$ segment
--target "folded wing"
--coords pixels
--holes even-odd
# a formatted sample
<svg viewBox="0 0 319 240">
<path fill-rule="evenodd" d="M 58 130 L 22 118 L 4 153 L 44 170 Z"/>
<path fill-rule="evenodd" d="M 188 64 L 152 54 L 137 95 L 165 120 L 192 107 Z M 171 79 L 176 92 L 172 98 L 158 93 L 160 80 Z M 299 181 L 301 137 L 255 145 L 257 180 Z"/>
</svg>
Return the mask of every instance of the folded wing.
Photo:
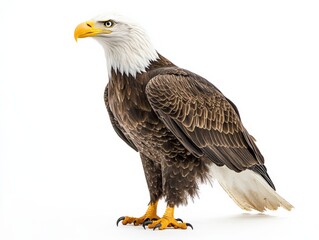
<svg viewBox="0 0 319 240">
<path fill-rule="evenodd" d="M 176 68 L 154 77 L 150 81 L 146 87 L 146 93 L 149 101 L 153 109 L 171 131 L 191 153 L 198 157 L 205 155 L 219 166 L 225 165 L 229 168 L 237 172 L 243 171 L 248 168 L 258 172 L 269 184 L 273 188 L 275 188 L 267 173 L 264 163 L 263 157 L 256 145 L 253 138 L 243 126 L 236 106 L 230 101 L 215 87 L 209 82 L 203 78 L 188 71 Z"/>
</svg>

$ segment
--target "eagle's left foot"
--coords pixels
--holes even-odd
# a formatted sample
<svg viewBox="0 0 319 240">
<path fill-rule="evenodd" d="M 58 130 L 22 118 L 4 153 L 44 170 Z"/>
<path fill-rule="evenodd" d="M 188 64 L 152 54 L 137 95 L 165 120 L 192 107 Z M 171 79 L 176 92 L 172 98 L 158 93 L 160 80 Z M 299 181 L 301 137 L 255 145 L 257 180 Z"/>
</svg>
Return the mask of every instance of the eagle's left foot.
<svg viewBox="0 0 319 240">
<path fill-rule="evenodd" d="M 168 206 L 163 216 L 163 217 L 158 220 L 144 223 L 143 225 L 144 227 L 144 224 L 148 225 L 149 228 L 153 228 L 153 230 L 157 229 L 161 230 L 165 229 L 169 227 L 174 227 L 175 229 L 179 228 L 183 229 L 187 229 L 188 226 L 192 228 L 193 230 L 193 226 L 192 225 L 188 223 L 184 223 L 181 219 L 175 219 L 174 216 L 174 207 L 170 207 Z M 180 221 L 182 222 L 177 222 Z"/>
</svg>

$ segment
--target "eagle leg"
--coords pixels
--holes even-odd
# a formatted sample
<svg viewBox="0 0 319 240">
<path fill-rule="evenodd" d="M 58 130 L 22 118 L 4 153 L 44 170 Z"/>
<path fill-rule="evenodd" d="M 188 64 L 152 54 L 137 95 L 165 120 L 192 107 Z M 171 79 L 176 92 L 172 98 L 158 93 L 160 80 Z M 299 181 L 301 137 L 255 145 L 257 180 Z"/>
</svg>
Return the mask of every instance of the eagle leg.
<svg viewBox="0 0 319 240">
<path fill-rule="evenodd" d="M 150 203 L 146 212 L 143 216 L 138 218 L 125 216 L 121 217 L 117 220 L 117 226 L 119 222 L 122 221 L 123 226 L 124 225 L 133 223 L 136 227 L 137 226 L 151 220 L 160 219 L 159 215 L 158 217 L 157 214 L 157 207 L 158 201 L 154 201 L 156 202 L 150 202 Z"/>
<path fill-rule="evenodd" d="M 168 206 L 162 218 L 161 218 L 157 220 L 151 222 L 153 223 L 149 223 L 148 226 L 149 228 L 153 228 L 153 230 L 157 229 L 161 230 L 165 229 L 169 227 L 174 227 L 175 229 L 179 228 L 183 229 L 187 229 L 188 226 L 192 228 L 193 230 L 193 226 L 191 224 L 182 222 L 178 222 L 181 220 L 179 219 L 175 219 L 174 216 L 174 206 Z"/>
</svg>

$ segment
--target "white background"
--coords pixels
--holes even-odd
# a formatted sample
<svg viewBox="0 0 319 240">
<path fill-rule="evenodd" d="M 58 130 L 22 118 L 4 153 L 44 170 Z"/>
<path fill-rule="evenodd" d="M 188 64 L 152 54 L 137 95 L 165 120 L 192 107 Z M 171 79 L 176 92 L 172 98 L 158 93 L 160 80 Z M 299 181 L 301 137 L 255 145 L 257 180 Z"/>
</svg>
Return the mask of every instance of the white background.
<svg viewBox="0 0 319 240">
<path fill-rule="evenodd" d="M 0 239 L 42 240 L 59 239 L 236 239 L 318 239 L 318 145 L 318 91 L 319 69 L 319 9 L 317 1 L 173 1 L 122 0 L 111 1 L 83 0 L 71 1 L 1 0 L 0 7 Z M 245 126 L 254 137 L 266 160 L 266 165 L 279 193 L 294 205 L 295 209 L 289 213 L 283 210 L 263 214 L 245 213 L 236 206 L 218 185 L 201 187 L 200 198 L 176 210 L 176 215 L 193 224 L 194 230 L 181 230 L 153 231 L 131 226 L 115 226 L 116 219 L 123 215 L 141 216 L 144 212 L 149 199 L 139 156 L 117 137 L 110 124 L 103 100 L 103 93 L 107 78 L 104 54 L 101 47 L 91 39 L 80 39 L 77 44 L 73 38 L 73 30 L 79 23 L 106 11 L 114 11 L 127 15 L 141 23 L 147 30 L 158 51 L 178 65 L 193 71 L 207 78 L 238 106 Z M 161 215 L 165 207 L 163 201 L 159 209 Z"/>
</svg>

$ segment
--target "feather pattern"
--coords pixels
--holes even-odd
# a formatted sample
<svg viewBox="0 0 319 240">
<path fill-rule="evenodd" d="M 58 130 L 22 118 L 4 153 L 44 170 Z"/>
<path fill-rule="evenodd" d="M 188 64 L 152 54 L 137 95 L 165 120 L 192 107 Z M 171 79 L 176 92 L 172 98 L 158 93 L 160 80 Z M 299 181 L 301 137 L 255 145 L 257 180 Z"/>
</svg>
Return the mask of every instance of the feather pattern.
<svg viewBox="0 0 319 240">
<path fill-rule="evenodd" d="M 254 140 L 243 126 L 239 116 L 234 108 L 234 104 L 229 102 L 218 89 L 205 79 L 186 70 L 181 69 L 177 68 L 162 69 L 162 73 L 152 78 L 146 87 L 146 92 L 149 102 L 156 113 L 161 117 L 168 127 L 175 135 L 180 137 L 181 141 L 185 141 L 185 147 L 197 155 L 206 155 L 210 157 L 212 161 L 219 165 L 225 165 L 231 169 L 238 172 L 257 165 L 262 165 L 264 161 L 263 157 L 254 142 Z M 196 147 L 196 150 L 189 147 L 190 143 Z"/>
</svg>

